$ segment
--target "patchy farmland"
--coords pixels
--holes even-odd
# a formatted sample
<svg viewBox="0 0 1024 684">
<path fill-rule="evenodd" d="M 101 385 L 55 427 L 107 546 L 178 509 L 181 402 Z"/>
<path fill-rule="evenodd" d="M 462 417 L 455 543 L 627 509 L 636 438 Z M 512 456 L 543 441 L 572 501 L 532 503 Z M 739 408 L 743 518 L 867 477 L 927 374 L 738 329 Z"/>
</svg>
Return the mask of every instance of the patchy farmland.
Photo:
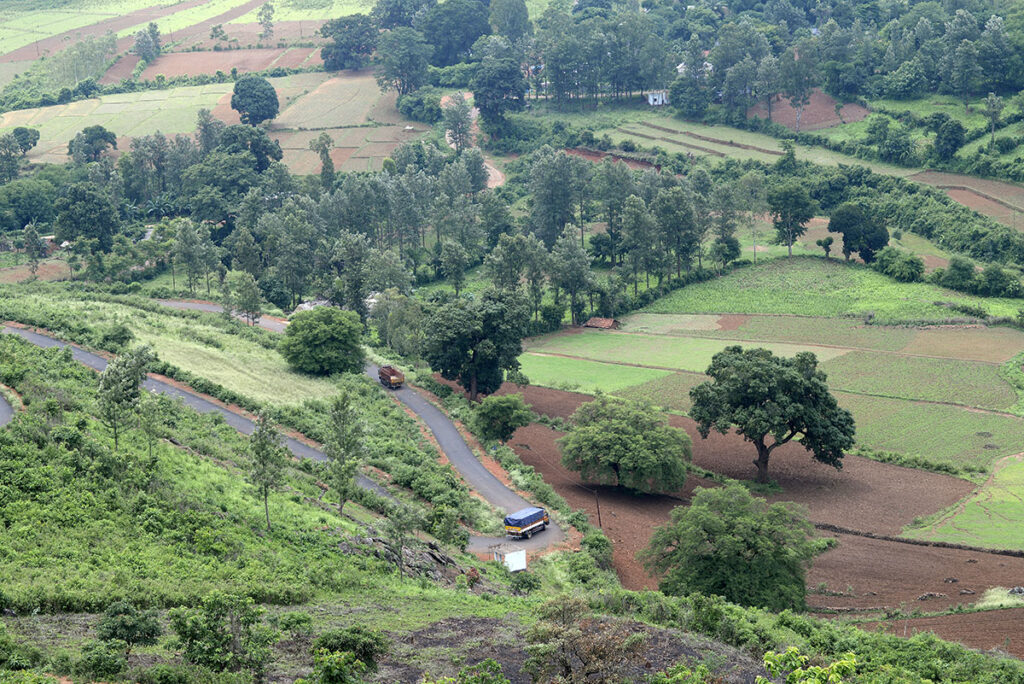
<svg viewBox="0 0 1024 684">
<path fill-rule="evenodd" d="M 281 144 L 285 162 L 295 173 L 317 173 L 320 167 L 319 157 L 309 149 L 309 141 L 326 131 L 336 143 L 332 153 L 337 169 L 344 171 L 379 170 L 385 158 L 404 142 L 421 137 L 428 129 L 425 125 L 406 121 L 394 109 L 394 93 L 381 94 L 370 72 L 333 76 L 323 73 L 303 73 L 271 79 L 281 102 L 281 113 L 269 126 L 269 135 Z M 239 123 L 238 115 L 230 106 L 232 82 L 103 96 L 64 105 L 13 111 L 0 115 L 0 132 L 19 126 L 33 126 L 41 132 L 40 143 L 28 154 L 32 162 L 64 163 L 67 159 L 67 145 L 77 132 L 90 125 L 101 125 L 118 135 L 119 150 L 127 149 L 131 138 L 159 132 L 170 136 L 194 132 L 198 110 L 206 108 L 226 123 Z M 211 53 L 190 53 L 203 57 Z"/>
</svg>

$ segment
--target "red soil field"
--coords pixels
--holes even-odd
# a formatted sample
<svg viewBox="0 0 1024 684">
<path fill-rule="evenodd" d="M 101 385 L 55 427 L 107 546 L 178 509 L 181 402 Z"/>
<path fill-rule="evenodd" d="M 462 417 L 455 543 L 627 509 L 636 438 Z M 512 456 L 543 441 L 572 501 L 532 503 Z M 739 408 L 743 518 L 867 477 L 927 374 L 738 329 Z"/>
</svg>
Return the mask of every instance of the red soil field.
<svg viewBox="0 0 1024 684">
<path fill-rule="evenodd" d="M 818 130 L 842 124 L 863 120 L 871 112 L 858 104 L 846 104 L 841 107 L 839 116 L 835 109 L 837 101 L 829 95 L 816 89 L 812 94 L 809 103 L 804 107 L 800 122 L 800 131 Z M 795 131 L 797 110 L 792 107 L 787 99 L 778 95 L 772 104 L 771 120 Z M 748 118 L 757 117 L 768 118 L 768 112 L 765 103 L 761 102 L 748 110 Z"/>
<path fill-rule="evenodd" d="M 237 68 L 239 72 L 261 71 L 275 66 L 294 67 L 302 65 L 316 49 L 310 48 L 262 48 L 225 51 L 178 52 L 161 55 L 142 72 L 142 80 L 153 79 L 159 74 L 169 77 L 188 75 L 210 74 L 220 71 L 229 74 L 232 68 Z"/>
<path fill-rule="evenodd" d="M 1020 627 L 1024 622 L 1024 607 L 978 613 L 960 614 L 895 620 L 883 623 L 864 624 L 863 628 L 879 628 L 894 634 L 910 636 L 919 632 L 933 632 L 944 639 L 958 641 L 970 647 L 981 649 L 989 649 L 998 648 L 1018 658 L 1024 658 L 1024 638 L 1020 637 Z"/>
<path fill-rule="evenodd" d="M 983 552 L 932 547 L 822 531 L 840 540 L 838 546 L 817 558 L 808 576 L 808 587 L 824 586 L 829 594 L 811 593 L 807 600 L 812 607 L 882 612 L 889 609 L 937 611 L 976 601 L 988 587 L 1019 585 L 1024 577 L 1024 559 Z M 854 456 L 846 456 L 842 472 L 815 462 L 798 446 L 788 445 L 773 452 L 771 474 L 784 491 L 768 497 L 769 501 L 794 501 L 807 507 L 812 521 L 867 532 L 894 536 L 916 517 L 931 514 L 960 500 L 975 488 L 970 482 L 939 474 L 885 464 Z M 637 496 L 613 487 L 586 487 L 575 473 L 563 469 L 555 441 L 561 433 L 537 424 L 518 430 L 509 443 L 524 462 L 534 467 L 575 508 L 585 510 L 596 525 L 598 492 L 602 527 L 614 544 L 613 563 L 625 587 L 636 589 L 657 586 L 634 557 L 647 545 L 652 528 L 666 522 L 673 507 L 684 504 L 696 486 L 716 486 L 693 476 L 676 496 Z M 1011 652 L 1024 656 L 1024 642 L 1014 646 L 1012 638 L 1019 630 L 1019 621 L 1010 630 L 1005 611 L 950 616 L 934 622 L 919 622 L 921 629 L 934 629 L 941 636 L 981 648 L 1003 647 L 1006 637 L 1011 635 Z M 704 441 L 695 432 L 692 420 L 670 415 L 670 423 L 687 430 L 694 442 L 694 464 L 736 478 L 748 479 L 754 474 L 752 447 L 737 436 L 712 434 Z M 520 392 L 536 412 L 566 418 L 590 396 L 543 388 L 506 385 L 500 393 Z M 928 592 L 937 596 L 920 600 Z"/>
<path fill-rule="evenodd" d="M 98 82 L 103 85 L 117 83 L 124 79 L 130 78 L 140 59 L 137 55 L 122 55 L 120 59 L 100 78 Z"/>
<path fill-rule="evenodd" d="M 52 54 L 58 52 L 69 43 L 65 42 L 88 36 L 101 36 L 110 31 L 116 33 L 125 29 L 203 4 L 204 0 L 186 0 L 188 1 L 166 6 L 154 6 L 90 25 L 78 28 L 37 41 L 0 56 L 0 61 L 5 62 L 27 60 L 35 60 L 39 56 L 48 52 Z M 118 40 L 118 49 L 122 50 L 131 45 L 131 38 Z"/>
<path fill-rule="evenodd" d="M 969 208 L 1008 226 L 1016 227 L 1015 223 L 1024 224 L 1023 220 L 1014 221 L 1015 215 L 1020 214 L 1019 210 L 1015 211 L 988 198 L 973 190 L 968 189 L 950 188 L 945 190 L 946 194 L 959 203 Z M 1023 224 L 1017 229 L 1024 230 Z"/>
<path fill-rule="evenodd" d="M 963 187 L 975 190 L 991 199 L 997 200 L 1024 211 L 1024 186 L 1013 183 L 949 173 L 932 171 L 924 171 L 908 177 L 912 180 L 942 188 Z"/>
<path fill-rule="evenodd" d="M 319 29 L 325 22 L 324 20 L 274 22 L 273 35 L 267 40 L 261 39 L 262 27 L 257 23 L 226 23 L 218 20 L 205 27 L 205 31 L 186 29 L 178 33 L 185 37 L 180 49 L 188 50 L 195 46 L 205 50 L 212 50 L 218 41 L 209 38 L 209 29 L 215 23 L 224 23 L 224 30 L 232 44 L 243 48 L 260 44 L 276 46 L 280 42 L 292 43 L 298 41 L 307 42 L 312 41 L 318 43 L 322 41 L 318 33 Z M 242 15 L 234 12 L 233 18 Z M 223 41 L 219 41 L 223 47 Z"/>
</svg>

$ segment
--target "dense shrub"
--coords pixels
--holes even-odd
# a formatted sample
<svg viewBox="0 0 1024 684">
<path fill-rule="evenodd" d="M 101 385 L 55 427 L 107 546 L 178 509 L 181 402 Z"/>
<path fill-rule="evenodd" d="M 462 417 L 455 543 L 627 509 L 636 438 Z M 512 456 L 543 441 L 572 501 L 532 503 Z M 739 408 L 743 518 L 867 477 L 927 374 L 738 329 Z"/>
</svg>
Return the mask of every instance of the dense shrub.
<svg viewBox="0 0 1024 684">
<path fill-rule="evenodd" d="M 325 632 L 314 641 L 313 651 L 324 650 L 331 652 L 351 652 L 365 665 L 372 670 L 376 670 L 378 660 L 387 653 L 391 646 L 390 640 L 386 635 L 379 631 L 360 625 L 356 625 L 348 628 L 332 630 Z"/>
<path fill-rule="evenodd" d="M 875 260 L 872 264 L 872 268 L 881 273 L 901 282 L 917 282 L 923 279 L 925 265 L 921 258 L 907 251 L 892 247 L 886 247 L 876 255 Z"/>
<path fill-rule="evenodd" d="M 441 119 L 442 113 L 440 104 L 443 93 L 438 89 L 431 87 L 423 87 L 411 93 L 402 95 L 398 98 L 397 105 L 398 110 L 405 116 L 411 119 L 431 124 L 435 123 Z"/>
</svg>

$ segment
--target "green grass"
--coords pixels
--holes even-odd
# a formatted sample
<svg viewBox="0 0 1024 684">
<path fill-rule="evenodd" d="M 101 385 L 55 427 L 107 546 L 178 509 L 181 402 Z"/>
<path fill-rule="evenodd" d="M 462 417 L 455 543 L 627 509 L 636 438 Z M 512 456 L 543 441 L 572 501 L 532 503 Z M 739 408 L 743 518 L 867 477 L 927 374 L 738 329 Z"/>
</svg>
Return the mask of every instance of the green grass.
<svg viewBox="0 0 1024 684">
<path fill-rule="evenodd" d="M 999 458 L 1019 452 L 1021 448 L 1020 436 L 1024 433 L 1024 422 L 1020 418 L 969 410 L 960 407 L 836 392 L 839 404 L 853 413 L 857 429 L 856 442 L 863 447 L 920 457 L 934 463 L 944 463 L 960 467 L 968 465 L 985 469 Z"/>
<path fill-rule="evenodd" d="M 0 34 L 0 54 L 7 53 L 36 41 L 124 15 L 134 11 L 150 7 L 157 3 L 150 0 L 80 0 L 71 8 L 66 5 L 55 7 L 43 4 L 43 8 L 33 9 L 15 5 L 5 7 L 0 3 L 0 26 L 4 27 Z"/>
<path fill-rule="evenodd" d="M 648 402 L 665 410 L 681 413 L 687 413 L 692 405 L 689 395 L 689 390 L 708 379 L 703 374 L 681 372 L 672 374 L 662 378 L 652 380 L 617 391 L 615 395 L 628 399 Z"/>
<path fill-rule="evenodd" d="M 155 20 L 166 41 L 175 39 L 172 33 L 186 29 L 229 11 L 245 3 L 247 0 L 208 0 L 194 7 L 178 11 Z M 149 21 L 118 31 L 118 37 L 130 36 L 147 27 Z"/>
<path fill-rule="evenodd" d="M 535 339 L 527 345 L 528 351 L 576 356 L 598 361 L 656 367 L 696 372 L 703 372 L 711 362 L 712 356 L 733 343 L 727 341 L 703 338 L 670 337 L 641 334 L 611 333 L 595 330 L 583 330 L 577 334 L 549 336 Z M 801 351 L 813 351 L 822 361 L 844 354 L 846 350 L 827 347 L 815 347 L 782 343 L 765 343 L 760 345 L 781 356 L 792 356 Z"/>
<path fill-rule="evenodd" d="M 70 315 L 101 328 L 119 323 L 126 324 L 135 336 L 135 343 L 149 344 L 161 359 L 257 401 L 277 406 L 299 403 L 307 399 L 322 399 L 335 395 L 338 386 L 331 380 L 292 372 L 278 352 L 204 322 L 201 318 L 180 317 L 170 312 L 153 312 L 130 308 L 120 304 L 59 298 L 47 295 L 26 294 L 19 297 L 18 305 L 39 315 Z"/>
<path fill-rule="evenodd" d="M 641 368 L 577 359 L 547 356 L 528 352 L 519 357 L 523 372 L 533 384 L 589 393 L 598 391 L 613 392 L 654 379 L 672 375 L 671 371 Z"/>
<path fill-rule="evenodd" d="M 103 96 L 70 104 L 14 111 L 0 116 L 0 134 L 17 126 L 30 126 L 40 131 L 40 143 L 28 156 L 34 162 L 62 163 L 67 160 L 67 143 L 82 129 L 91 125 L 101 125 L 119 136 L 138 136 L 161 132 L 167 135 L 192 132 L 195 128 L 196 116 L 200 108 L 212 109 L 223 96 L 231 92 L 232 83 L 198 86 L 187 86 L 158 91 L 147 91 Z"/>
<path fill-rule="evenodd" d="M 294 21 L 309 21 L 326 20 L 359 13 L 369 14 L 374 5 L 374 0 L 281 0 L 274 3 L 274 14 L 273 18 L 275 22 Z M 255 23 L 257 20 L 258 8 L 231 21 L 232 24 L 243 23 Z"/>
<path fill-rule="evenodd" d="M 956 313 L 937 305 L 935 301 L 949 301 L 982 307 L 994 316 L 1014 316 L 1021 306 L 1019 300 L 973 297 L 923 283 L 898 283 L 865 267 L 821 258 L 795 257 L 791 259 L 778 259 L 742 268 L 721 278 L 680 289 L 648 306 L 645 311 L 655 313 L 743 313 L 790 314 L 814 316 L 863 316 L 873 312 L 876 322 L 941 321 L 955 317 Z"/>
<path fill-rule="evenodd" d="M 914 538 L 976 545 L 995 548 L 1024 549 L 1024 538 L 1020 533 L 1021 512 L 1024 504 L 1019 492 L 1024 491 L 1024 461 L 1013 459 L 1007 461 L 978 491 L 928 524 L 904 530 L 904 535 Z"/>
<path fill-rule="evenodd" d="M 859 320 L 850 318 L 817 318 L 798 316 L 753 315 L 749 317 L 736 328 L 731 330 L 718 329 L 719 314 L 669 314 L 637 313 L 621 318 L 621 329 L 625 331 L 667 335 L 701 336 L 740 341 L 756 341 L 802 343 L 818 345 L 834 345 L 842 347 L 872 349 L 883 351 L 899 351 L 913 340 L 917 332 L 908 327 L 866 326 Z"/>
<path fill-rule="evenodd" d="M 1018 398 L 1014 388 L 1001 377 L 998 365 L 951 359 L 938 359 L 859 351 L 854 351 L 823 363 L 820 368 L 827 373 L 830 386 L 845 391 L 907 399 L 932 401 L 999 410 L 1006 410 L 1013 406 Z"/>
</svg>

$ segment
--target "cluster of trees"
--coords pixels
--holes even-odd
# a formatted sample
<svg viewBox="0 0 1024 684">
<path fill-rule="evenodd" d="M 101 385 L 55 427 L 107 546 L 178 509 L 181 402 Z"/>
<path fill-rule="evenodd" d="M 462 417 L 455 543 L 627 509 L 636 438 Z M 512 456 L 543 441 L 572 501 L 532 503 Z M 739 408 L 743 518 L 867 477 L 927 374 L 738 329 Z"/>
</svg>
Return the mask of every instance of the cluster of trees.
<svg viewBox="0 0 1024 684">
<path fill-rule="evenodd" d="M 101 36 L 86 36 L 50 56 L 35 61 L 27 72 L 18 75 L 0 91 L 0 109 L 4 110 L 21 108 L 27 106 L 44 106 L 67 103 L 79 97 L 86 97 L 96 92 L 99 88 L 97 81 L 108 69 L 117 51 L 116 46 L 117 37 L 114 33 L 108 32 Z"/>
</svg>

